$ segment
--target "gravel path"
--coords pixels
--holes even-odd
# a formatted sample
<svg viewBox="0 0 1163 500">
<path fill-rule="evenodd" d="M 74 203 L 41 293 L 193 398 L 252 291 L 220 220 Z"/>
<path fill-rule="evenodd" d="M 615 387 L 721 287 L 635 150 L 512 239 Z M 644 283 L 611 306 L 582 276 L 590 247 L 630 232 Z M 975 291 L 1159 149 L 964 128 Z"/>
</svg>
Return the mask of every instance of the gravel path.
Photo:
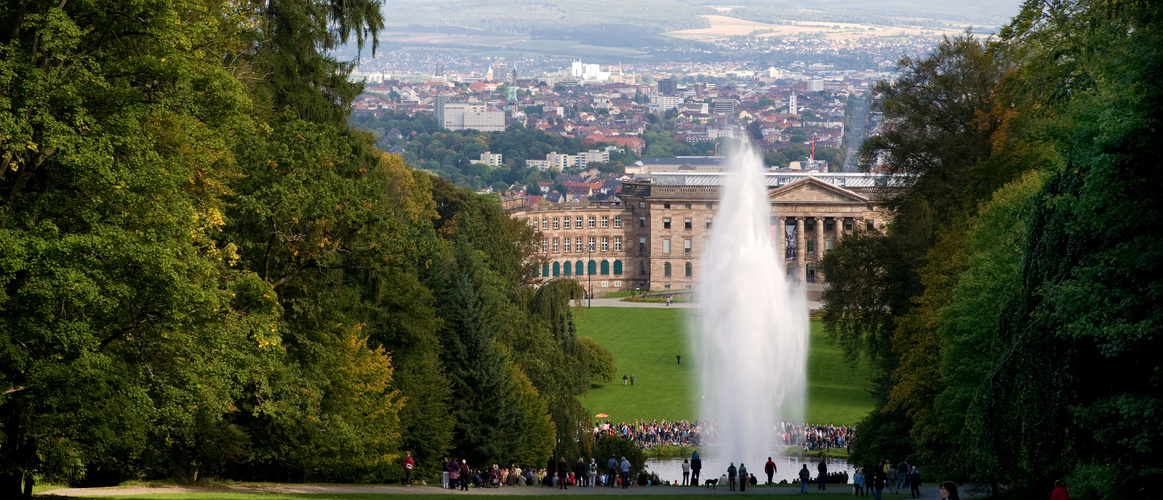
<svg viewBox="0 0 1163 500">
<path fill-rule="evenodd" d="M 65 488 L 47 491 L 38 494 L 44 496 L 88 497 L 158 494 L 228 493 L 285 494 L 370 494 L 475 496 L 480 495 L 552 495 L 575 496 L 598 495 L 739 495 L 759 496 L 780 495 L 799 495 L 799 489 L 788 487 L 751 487 L 745 492 L 732 492 L 725 488 L 708 489 L 699 487 L 633 487 L 628 489 L 599 487 L 593 488 L 573 487 L 564 491 L 545 487 L 513 487 L 473 489 L 466 491 L 452 491 L 433 486 L 419 486 L 408 488 L 401 486 L 365 485 L 277 485 L 273 486 L 236 486 L 202 487 L 169 486 L 151 487 Z M 928 484 L 921 487 L 922 499 L 938 499 L 938 485 Z M 882 498 L 886 500 L 908 499 L 908 494 L 892 494 L 885 492 Z M 828 492 L 851 492 L 851 486 L 831 485 Z M 814 485 L 809 490 L 809 496 L 817 491 Z"/>
</svg>

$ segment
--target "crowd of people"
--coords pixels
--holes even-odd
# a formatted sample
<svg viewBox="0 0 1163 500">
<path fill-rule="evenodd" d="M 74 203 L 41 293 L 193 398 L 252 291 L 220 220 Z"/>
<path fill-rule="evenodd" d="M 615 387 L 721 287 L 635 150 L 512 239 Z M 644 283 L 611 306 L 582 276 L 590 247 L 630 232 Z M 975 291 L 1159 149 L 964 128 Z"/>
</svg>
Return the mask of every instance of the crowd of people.
<svg viewBox="0 0 1163 500">
<path fill-rule="evenodd" d="M 631 422 L 612 422 L 608 421 L 596 423 L 593 429 L 595 442 L 606 436 L 618 436 L 630 439 L 641 449 L 652 449 L 662 445 L 683 446 L 699 446 L 703 441 L 714 442 L 715 430 L 713 424 L 697 420 L 693 422 L 682 420 L 677 422 L 636 420 Z M 789 447 L 800 447 L 806 451 L 827 450 L 834 448 L 850 448 L 854 427 L 846 426 L 795 424 L 788 422 L 782 422 L 777 426 L 782 444 Z"/>
<path fill-rule="evenodd" d="M 562 457 L 556 460 L 550 457 L 543 468 L 530 467 L 525 468 L 513 463 L 508 468 L 493 464 L 482 467 L 470 467 L 465 459 L 444 459 L 442 474 L 442 487 L 446 489 L 493 488 L 504 486 L 542 486 L 566 489 L 570 486 L 591 487 L 606 486 L 627 488 L 632 484 L 644 485 L 659 484 L 660 480 L 656 475 L 641 473 L 636 477 L 630 477 L 631 464 L 624 456 L 620 460 L 613 456 L 605 464 L 599 464 L 594 457 L 587 462 L 579 458 L 576 463 L 570 464 Z M 414 463 L 409 454 L 403 461 L 406 487 L 411 485 L 411 473 Z"/>
</svg>

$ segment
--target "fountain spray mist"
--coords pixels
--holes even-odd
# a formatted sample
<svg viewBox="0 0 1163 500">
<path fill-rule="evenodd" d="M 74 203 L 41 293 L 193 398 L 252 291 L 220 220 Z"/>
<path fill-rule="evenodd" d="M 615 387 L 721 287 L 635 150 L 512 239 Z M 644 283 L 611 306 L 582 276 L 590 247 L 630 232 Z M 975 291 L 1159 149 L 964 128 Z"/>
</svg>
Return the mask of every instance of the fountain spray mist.
<svg viewBox="0 0 1163 500">
<path fill-rule="evenodd" d="M 767 457 L 780 454 L 778 423 L 782 420 L 802 423 L 809 321 L 803 287 L 790 283 L 783 268 L 784 256 L 777 256 L 770 224 L 772 211 L 765 182 L 763 160 L 748 144 L 739 144 L 729 156 L 729 166 L 720 190 L 720 200 L 708 246 L 700 263 L 701 280 L 697 289 L 698 312 L 691 329 L 701 368 L 701 420 L 712 427 L 704 454 L 719 463 L 729 462 L 753 464 L 751 470 L 760 472 Z M 773 231 L 783 238 L 783 226 Z"/>
</svg>

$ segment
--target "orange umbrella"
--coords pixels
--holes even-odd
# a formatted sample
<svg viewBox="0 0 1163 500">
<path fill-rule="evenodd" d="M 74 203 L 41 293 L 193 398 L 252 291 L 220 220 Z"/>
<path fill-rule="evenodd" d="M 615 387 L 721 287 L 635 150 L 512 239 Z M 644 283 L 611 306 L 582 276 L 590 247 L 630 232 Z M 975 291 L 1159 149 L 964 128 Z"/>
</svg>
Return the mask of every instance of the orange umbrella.
<svg viewBox="0 0 1163 500">
<path fill-rule="evenodd" d="M 607 418 L 609 415 L 605 413 L 600 413 L 596 415 L 596 418 Z"/>
</svg>

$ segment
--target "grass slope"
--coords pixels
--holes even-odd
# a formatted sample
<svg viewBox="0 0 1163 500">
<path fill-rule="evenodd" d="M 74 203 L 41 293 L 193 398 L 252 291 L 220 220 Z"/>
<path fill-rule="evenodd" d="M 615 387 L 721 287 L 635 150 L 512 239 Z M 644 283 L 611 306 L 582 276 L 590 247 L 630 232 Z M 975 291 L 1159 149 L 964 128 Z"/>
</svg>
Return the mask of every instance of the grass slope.
<svg viewBox="0 0 1163 500">
<path fill-rule="evenodd" d="M 679 308 L 595 308 L 584 310 L 577 323 L 579 336 L 592 337 L 611 351 L 616 359 L 618 375 L 613 383 L 591 389 L 580 401 L 592 414 L 607 413 L 613 421 L 666 419 L 673 420 L 697 418 L 697 371 L 686 330 L 686 310 Z M 808 366 L 808 393 L 805 419 L 812 423 L 846 425 L 855 423 L 871 410 L 873 402 L 867 391 L 867 368 L 862 364 L 853 368 L 843 361 L 840 350 L 828 343 L 819 321 L 812 321 Z M 624 386 L 621 379 L 623 374 L 635 376 L 635 386 Z M 684 362 L 677 364 L 675 356 L 680 354 Z"/>
</svg>

